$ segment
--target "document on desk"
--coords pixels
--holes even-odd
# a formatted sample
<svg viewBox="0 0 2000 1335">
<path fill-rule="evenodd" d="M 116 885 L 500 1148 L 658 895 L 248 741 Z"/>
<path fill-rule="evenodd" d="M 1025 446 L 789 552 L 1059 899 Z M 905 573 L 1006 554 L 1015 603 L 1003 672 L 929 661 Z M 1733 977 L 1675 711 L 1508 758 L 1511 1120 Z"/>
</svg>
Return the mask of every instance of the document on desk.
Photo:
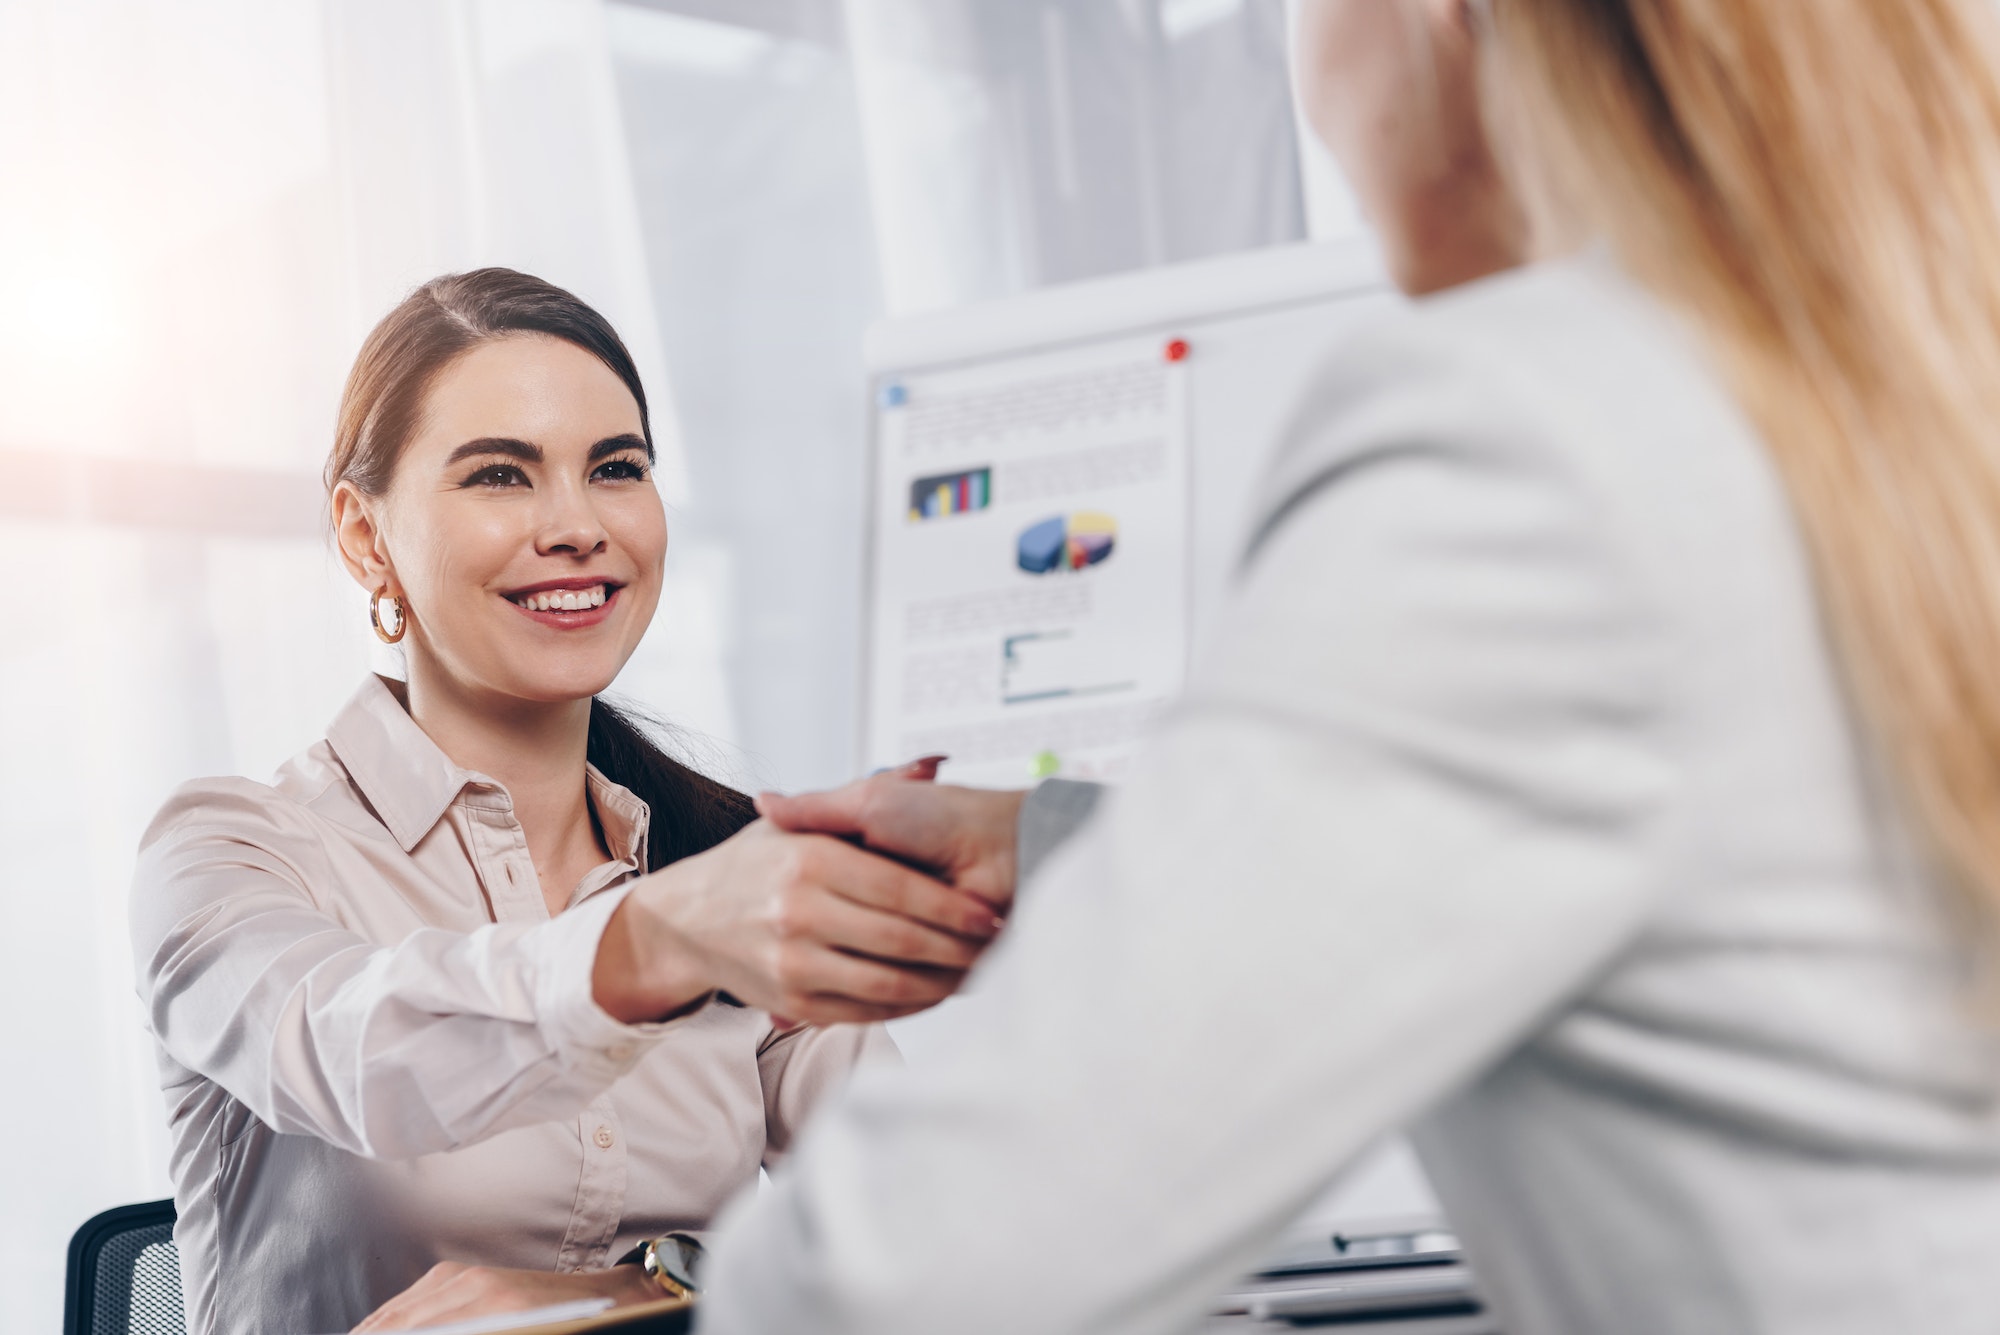
<svg viewBox="0 0 2000 1335">
<path fill-rule="evenodd" d="M 501 1313 L 412 1329 L 407 1335 L 494 1335 L 535 1327 L 586 1320 L 610 1310 L 614 1305 L 613 1299 L 599 1297 L 569 1301 L 529 1310 Z"/>
<path fill-rule="evenodd" d="M 882 386 L 875 455 L 866 755 L 871 769 L 938 752 L 952 758 L 943 776 L 954 782 L 1017 787 L 1049 775 L 1116 780 L 1144 728 L 1183 684 L 1187 650 L 1190 518 L 1185 346 L 1146 336 L 1007 361 L 914 374 Z"/>
<path fill-rule="evenodd" d="M 599 1297 L 574 1300 L 525 1311 L 502 1313 L 414 1329 L 408 1335 L 598 1335 L 663 1335 L 667 1332 L 684 1333 L 694 1304 L 686 1298 L 673 1298 L 615 1308 L 612 1299 Z"/>
</svg>

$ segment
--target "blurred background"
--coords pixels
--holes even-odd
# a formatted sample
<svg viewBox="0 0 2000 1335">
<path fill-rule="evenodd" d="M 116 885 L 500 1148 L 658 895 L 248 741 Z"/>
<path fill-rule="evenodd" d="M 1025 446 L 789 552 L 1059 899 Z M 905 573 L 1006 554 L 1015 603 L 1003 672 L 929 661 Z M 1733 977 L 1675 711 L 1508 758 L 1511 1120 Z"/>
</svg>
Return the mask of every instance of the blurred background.
<svg viewBox="0 0 2000 1335">
<path fill-rule="evenodd" d="M 1358 229 L 1337 174 L 1300 136 L 1285 71 L 1286 0 L 176 0 L 0 0 L 0 531 L 17 595 L 0 646 L 0 1010 L 0 1332 L 57 1330 L 68 1234 L 97 1209 L 168 1194 L 163 1110 L 131 983 L 124 902 L 137 837 L 169 789 L 195 774 L 267 774 L 312 741 L 370 668 L 396 670 L 368 632 L 364 597 L 329 556 L 321 476 L 340 384 L 364 333 L 410 287 L 441 272 L 504 263 L 568 286 L 607 314 L 635 352 L 653 399 L 673 538 L 658 621 L 617 688 L 677 725 L 697 761 L 739 784 L 798 787 L 842 782 L 854 771 L 866 412 L 860 337 L 870 321 L 1124 271 Z"/>
</svg>

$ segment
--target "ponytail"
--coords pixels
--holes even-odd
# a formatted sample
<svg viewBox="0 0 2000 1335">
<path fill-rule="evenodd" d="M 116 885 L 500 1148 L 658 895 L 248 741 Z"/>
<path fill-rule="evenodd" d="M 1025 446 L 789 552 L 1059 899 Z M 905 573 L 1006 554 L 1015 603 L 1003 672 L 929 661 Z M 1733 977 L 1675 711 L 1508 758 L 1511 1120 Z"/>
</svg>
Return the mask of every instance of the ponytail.
<svg viewBox="0 0 2000 1335">
<path fill-rule="evenodd" d="M 758 817 L 751 799 L 668 756 L 631 710 L 614 707 L 601 696 L 593 698 L 588 727 L 587 758 L 601 773 L 645 802 L 651 812 L 644 871 L 654 871 L 720 844 Z"/>
</svg>

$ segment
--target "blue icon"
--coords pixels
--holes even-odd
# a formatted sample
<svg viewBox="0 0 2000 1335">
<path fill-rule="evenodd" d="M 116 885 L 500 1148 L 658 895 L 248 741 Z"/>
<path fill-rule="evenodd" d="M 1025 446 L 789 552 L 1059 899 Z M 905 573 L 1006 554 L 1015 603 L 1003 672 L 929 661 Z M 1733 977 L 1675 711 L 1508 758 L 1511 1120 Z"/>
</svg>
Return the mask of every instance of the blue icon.
<svg viewBox="0 0 2000 1335">
<path fill-rule="evenodd" d="M 906 388 L 900 384 L 890 384 L 883 387 L 880 393 L 880 402 L 882 407 L 886 409 L 900 408 L 907 403 L 908 395 Z"/>
</svg>

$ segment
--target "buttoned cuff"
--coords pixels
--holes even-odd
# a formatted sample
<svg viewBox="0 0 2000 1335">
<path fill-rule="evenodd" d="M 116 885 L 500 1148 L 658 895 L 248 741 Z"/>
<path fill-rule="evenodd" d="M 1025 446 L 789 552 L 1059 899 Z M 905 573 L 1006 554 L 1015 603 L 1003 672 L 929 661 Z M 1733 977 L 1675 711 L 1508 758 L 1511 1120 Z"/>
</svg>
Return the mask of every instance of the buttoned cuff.
<svg viewBox="0 0 2000 1335">
<path fill-rule="evenodd" d="M 599 946 L 610 918 L 633 888 L 629 885 L 593 895 L 582 904 L 560 914 L 543 930 L 541 966 L 537 977 L 537 1012 L 543 1032 L 567 1068 L 610 1082 L 631 1070 L 663 1035 L 705 1009 L 705 1001 L 666 1021 L 628 1024 L 611 1017 L 594 999 L 593 975 Z"/>
<path fill-rule="evenodd" d="M 1073 780 L 1049 779 L 1030 791 L 1022 804 L 1017 825 L 1017 892 L 1028 883 L 1053 852 L 1085 825 L 1096 810 L 1105 790 L 1100 784 Z"/>
</svg>

